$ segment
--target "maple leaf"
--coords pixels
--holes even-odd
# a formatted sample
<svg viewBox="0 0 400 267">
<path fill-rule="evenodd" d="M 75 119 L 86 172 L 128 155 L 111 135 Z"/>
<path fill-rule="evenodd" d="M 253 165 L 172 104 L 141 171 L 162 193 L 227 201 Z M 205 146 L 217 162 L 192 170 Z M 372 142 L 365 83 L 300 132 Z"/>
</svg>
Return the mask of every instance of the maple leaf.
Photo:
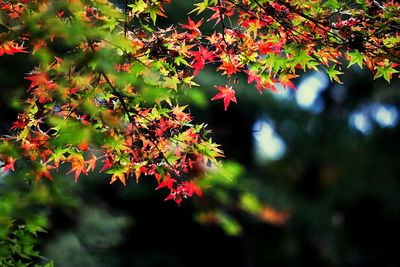
<svg viewBox="0 0 400 267">
<path fill-rule="evenodd" d="M 190 197 L 195 193 L 196 195 L 200 197 L 202 196 L 202 192 L 200 188 L 192 181 L 183 181 L 181 185 L 181 190 L 185 192 L 183 193 Z"/>
<path fill-rule="evenodd" d="M 126 185 L 125 173 L 122 171 L 117 171 L 115 172 L 114 172 L 111 178 L 110 184 L 118 180 L 120 180 L 125 187 Z"/>
<path fill-rule="evenodd" d="M 67 159 L 67 160 L 71 162 L 72 166 L 71 165 L 71 169 L 67 174 L 67 175 L 73 172 L 75 172 L 75 176 L 74 174 L 75 179 L 75 183 L 77 182 L 80 174 L 83 173 L 87 175 L 87 169 L 86 171 L 85 161 L 83 157 L 83 155 L 77 153 L 69 155 Z"/>
<path fill-rule="evenodd" d="M 275 51 L 275 44 L 271 42 L 259 42 L 258 45 L 258 50 L 260 54 L 268 54 Z"/>
<path fill-rule="evenodd" d="M 32 82 L 27 90 L 27 92 L 28 92 L 33 89 L 42 85 L 47 89 L 53 90 L 57 88 L 57 85 L 53 82 L 48 79 L 48 76 L 46 72 L 42 71 L 33 71 L 35 72 L 31 72 L 29 76 L 28 76 L 24 78 Z"/>
<path fill-rule="evenodd" d="M 194 57 L 194 59 L 192 63 L 192 67 L 194 68 L 194 72 L 193 75 L 196 76 L 199 71 L 203 69 L 207 60 L 211 62 L 215 61 L 214 60 L 214 51 L 211 51 L 200 45 L 198 51 L 189 51 L 190 55 Z"/>
<path fill-rule="evenodd" d="M 181 107 L 177 105 L 173 107 L 172 110 L 173 115 L 175 116 L 177 120 L 182 122 L 186 121 L 190 121 L 191 119 L 190 115 L 184 111 L 187 107 L 187 105 Z"/>
<path fill-rule="evenodd" d="M 95 169 L 97 158 L 94 154 L 91 154 L 91 155 L 90 159 L 85 162 L 88 163 L 87 171 L 94 171 Z"/>
<path fill-rule="evenodd" d="M 26 48 L 21 45 L 19 45 L 13 41 L 8 41 L 0 45 L 0 56 L 3 56 L 4 54 L 8 55 L 12 55 L 16 53 L 27 53 Z"/>
<path fill-rule="evenodd" d="M 214 7 L 210 7 L 208 8 L 214 12 L 213 15 L 206 21 L 210 21 L 215 19 L 216 21 L 215 25 L 216 25 L 221 21 L 221 17 L 223 20 L 225 17 L 226 16 L 231 17 L 234 13 L 234 9 L 226 9 L 222 6 L 216 6 Z"/>
<path fill-rule="evenodd" d="M 28 118 L 22 114 L 20 113 L 18 116 L 18 120 L 13 122 L 13 126 L 10 129 L 10 131 L 19 129 L 23 129 L 27 126 L 28 122 Z"/>
<path fill-rule="evenodd" d="M 204 69 L 205 63 L 204 61 L 195 59 L 192 65 L 193 70 L 194 68 L 193 76 L 196 76 L 200 70 Z"/>
<path fill-rule="evenodd" d="M 41 178 L 43 176 L 47 178 L 48 180 L 52 181 L 53 179 L 53 178 L 50 173 L 51 168 L 52 169 L 54 169 L 57 167 L 53 166 L 44 164 L 42 165 L 41 165 L 39 170 L 36 171 L 35 176 L 35 181 L 38 182 Z"/>
<path fill-rule="evenodd" d="M 342 72 L 341 72 L 336 69 L 336 65 L 333 65 L 331 66 L 326 69 L 326 73 L 327 73 L 331 81 L 335 80 L 336 82 L 341 83 L 340 79 L 338 75 L 340 75 L 344 73 Z"/>
<path fill-rule="evenodd" d="M 279 80 L 283 87 L 286 88 L 288 87 L 294 90 L 296 90 L 295 86 L 294 85 L 291 80 L 292 79 L 298 77 L 298 75 L 290 74 L 284 74 L 286 75 L 281 75 L 279 78 Z"/>
<path fill-rule="evenodd" d="M 202 25 L 203 21 L 203 19 L 202 19 L 196 23 L 189 17 L 188 18 L 188 24 L 179 24 L 183 27 L 181 28 L 187 29 L 193 31 L 199 31 L 198 27 L 199 28 Z"/>
<path fill-rule="evenodd" d="M 187 34 L 187 37 L 190 39 L 194 39 L 201 35 L 201 30 L 200 32 L 199 28 L 202 24 L 203 23 L 203 19 L 202 19 L 196 23 L 189 17 L 188 18 L 188 24 L 179 24 L 183 27 L 182 28 L 190 30 L 192 32 L 189 34 Z"/>
<path fill-rule="evenodd" d="M 176 181 L 173 177 L 172 179 L 170 173 L 167 173 L 165 176 L 164 180 L 160 183 L 156 189 L 156 190 L 160 189 L 164 187 L 166 187 L 171 190 L 173 189 L 173 186 Z"/>
<path fill-rule="evenodd" d="M 139 179 L 142 173 L 146 174 L 146 168 L 143 166 L 137 166 L 135 169 L 136 184 L 137 183 L 139 182 Z"/>
<path fill-rule="evenodd" d="M 247 19 L 247 20 L 243 22 L 243 27 L 245 27 L 247 28 L 246 32 L 249 34 L 251 33 L 253 34 L 253 38 L 255 39 L 257 35 L 259 29 L 260 29 L 265 26 L 265 23 L 258 19 Z"/>
<path fill-rule="evenodd" d="M 215 100 L 223 99 L 225 112 L 226 111 L 230 103 L 230 101 L 237 103 L 236 97 L 235 96 L 235 92 L 231 86 L 228 87 L 227 85 L 223 86 L 215 86 L 219 91 L 220 92 L 211 99 L 212 101 Z"/>
<path fill-rule="evenodd" d="M 2 174 L 5 174 L 10 168 L 13 172 L 15 170 L 14 165 L 15 161 L 17 160 L 15 159 L 11 156 L 9 157 L 7 157 L 7 159 L 5 161 L 3 168 Z"/>
<path fill-rule="evenodd" d="M 234 57 L 231 57 L 229 54 L 229 58 L 223 61 L 221 65 L 216 69 L 219 70 L 223 70 L 223 74 L 225 74 L 229 77 L 233 74 L 234 74 L 240 71 L 241 68 L 243 67 L 241 63 Z"/>
<path fill-rule="evenodd" d="M 250 84 L 253 82 L 257 83 L 256 84 L 256 87 L 260 94 L 262 94 L 261 77 L 254 72 L 250 71 L 245 71 L 245 72 L 248 76 L 248 77 L 247 81 L 249 85 Z"/>
<path fill-rule="evenodd" d="M 213 51 L 208 50 L 208 49 L 201 45 L 200 44 L 198 51 L 191 51 L 189 52 L 191 56 L 193 56 L 195 59 L 202 60 L 204 63 L 207 59 L 208 61 L 212 61 L 214 60 L 214 56 L 215 52 Z"/>
<path fill-rule="evenodd" d="M 39 40 L 35 42 L 34 45 L 32 53 L 34 55 L 36 52 L 37 51 L 42 47 L 47 46 L 46 42 L 43 40 Z"/>
<path fill-rule="evenodd" d="M 177 190 L 173 189 L 171 189 L 171 191 L 169 195 L 165 199 L 165 201 L 170 200 L 174 200 L 179 206 L 182 201 L 182 198 L 180 194 L 177 193 Z"/>
<path fill-rule="evenodd" d="M 112 157 L 105 157 L 107 158 L 102 161 L 104 164 L 102 168 L 99 172 L 102 172 L 107 169 L 113 166 L 113 161 Z"/>
</svg>

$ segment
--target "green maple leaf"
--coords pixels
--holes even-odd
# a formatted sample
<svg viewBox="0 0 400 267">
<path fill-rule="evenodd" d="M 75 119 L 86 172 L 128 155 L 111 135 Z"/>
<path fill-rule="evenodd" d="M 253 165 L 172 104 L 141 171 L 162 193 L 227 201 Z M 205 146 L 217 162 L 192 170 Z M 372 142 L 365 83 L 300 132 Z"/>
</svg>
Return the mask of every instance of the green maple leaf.
<svg viewBox="0 0 400 267">
<path fill-rule="evenodd" d="M 179 78 L 177 76 L 173 76 L 170 78 L 165 78 L 165 80 L 162 84 L 163 87 L 168 87 L 166 88 L 172 89 L 176 91 L 177 91 L 177 86 L 180 82 Z"/>
<path fill-rule="evenodd" d="M 362 68 L 363 64 L 363 60 L 364 58 L 363 54 L 362 54 L 357 50 L 353 51 L 355 52 L 349 52 L 348 54 L 350 57 L 350 61 L 348 67 L 348 68 L 353 65 L 356 64 L 361 68 Z"/>
<path fill-rule="evenodd" d="M 132 14 L 139 14 L 143 12 L 144 12 L 147 7 L 147 4 L 143 1 L 136 1 L 134 2 L 136 3 L 127 5 L 132 8 Z"/>
<path fill-rule="evenodd" d="M 336 69 L 335 70 L 336 66 L 337 65 L 333 65 L 331 66 L 326 69 L 326 73 L 327 73 L 331 81 L 333 81 L 333 80 L 339 83 L 342 83 L 338 75 L 342 75 L 344 73 L 342 72 L 341 72 Z"/>
<path fill-rule="evenodd" d="M 317 67 L 318 63 L 314 61 L 314 59 L 309 54 L 309 50 L 302 50 L 302 48 L 299 52 L 298 50 L 297 53 L 293 58 L 292 68 L 296 67 L 299 64 L 303 70 L 310 69 L 312 69 L 317 70 L 316 65 Z"/>
</svg>

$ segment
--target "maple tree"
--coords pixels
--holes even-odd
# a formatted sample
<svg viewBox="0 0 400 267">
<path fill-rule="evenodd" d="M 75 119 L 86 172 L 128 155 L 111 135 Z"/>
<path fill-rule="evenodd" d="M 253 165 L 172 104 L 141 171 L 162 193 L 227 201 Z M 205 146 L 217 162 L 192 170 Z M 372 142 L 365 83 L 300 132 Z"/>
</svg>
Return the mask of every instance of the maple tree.
<svg viewBox="0 0 400 267">
<path fill-rule="evenodd" d="M 130 178 L 138 182 L 146 176 L 155 177 L 157 191 L 169 190 L 165 199 L 181 203 L 183 199 L 196 195 L 201 197 L 205 183 L 197 172 L 212 168 L 223 154 L 218 145 L 213 142 L 205 124 L 195 124 L 187 106 L 180 104 L 180 94 L 196 88 L 196 76 L 208 66 L 227 78 L 225 84 L 214 85 L 215 95 L 209 100 L 221 100 L 226 111 L 232 102 L 236 104 L 235 85 L 242 76 L 261 93 L 269 90 L 277 93 L 277 84 L 295 90 L 293 80 L 308 70 L 325 71 L 333 82 L 341 82 L 340 75 L 349 67 L 355 65 L 369 70 L 375 78 L 382 78 L 389 82 L 400 72 L 400 4 L 395 1 L 356 0 L 352 1 L 250 0 L 208 0 L 196 1 L 186 20 L 166 28 L 160 26 L 160 18 L 167 17 L 164 6 L 175 4 L 170 0 L 132 0 L 118 1 L 96 0 L 1 0 L 0 5 L 0 56 L 10 58 L 16 55 L 27 58 L 37 65 L 25 76 L 25 93 L 21 100 L 24 105 L 8 134 L 2 137 L 0 147 L 0 159 L 3 174 L 20 169 L 29 180 L 38 182 L 42 179 L 53 180 L 62 165 L 76 182 L 84 175 L 96 171 L 109 174 L 111 183 L 120 182 L 125 186 Z M 249 209 L 278 224 L 285 220 L 288 215 L 275 212 L 272 208 L 257 206 Z M 252 202 L 244 198 L 245 206 Z M 25 168 L 19 168 L 23 161 Z"/>
<path fill-rule="evenodd" d="M 309 69 L 326 71 L 331 80 L 339 82 L 343 68 L 356 64 L 369 69 L 376 78 L 382 77 L 389 82 L 399 72 L 400 64 L 399 36 L 400 4 L 394 1 L 357 0 L 350 3 L 333 0 L 326 1 L 268 0 L 198 0 L 186 21 L 167 28 L 159 28 L 159 17 L 166 17 L 163 7 L 172 1 L 140 0 L 119 2 L 100 0 L 26 1 L 0 1 L 1 23 L 4 28 L 0 49 L 0 56 L 11 56 L 20 53 L 35 60 L 36 66 L 26 77 L 28 84 L 24 99 L 25 107 L 11 127 L 10 135 L 2 138 L 0 159 L 4 166 L 3 172 L 13 170 L 18 161 L 25 160 L 32 166 L 28 171 L 36 182 L 44 177 L 50 180 L 61 164 L 68 165 L 76 181 L 83 174 L 96 170 L 96 165 L 100 165 L 101 171 L 111 175 L 111 183 L 119 181 L 125 186 L 128 178 L 134 177 L 137 182 L 146 174 L 156 177 L 158 188 L 168 188 L 170 192 L 166 199 L 172 199 L 179 203 L 186 197 L 202 194 L 195 177 L 186 174 L 200 162 L 209 169 L 223 153 L 211 140 L 204 124 L 194 125 L 186 106 L 179 105 L 179 94 L 196 86 L 194 79 L 207 64 L 228 78 L 226 84 L 214 86 L 219 91 L 211 100 L 223 100 L 225 111 L 236 99 L 234 86 L 240 74 L 247 76 L 248 83 L 253 83 L 260 93 L 266 90 L 276 91 L 277 83 L 295 90 L 292 80 Z M 212 32 L 203 31 L 202 27 L 208 23 L 215 25 Z"/>
</svg>

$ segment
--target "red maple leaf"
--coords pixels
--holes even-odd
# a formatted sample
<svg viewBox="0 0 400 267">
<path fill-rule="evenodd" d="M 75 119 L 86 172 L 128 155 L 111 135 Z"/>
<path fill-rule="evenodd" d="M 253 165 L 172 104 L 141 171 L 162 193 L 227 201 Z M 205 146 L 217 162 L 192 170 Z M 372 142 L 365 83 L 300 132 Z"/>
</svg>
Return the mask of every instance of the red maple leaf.
<svg viewBox="0 0 400 267">
<path fill-rule="evenodd" d="M 174 200 L 179 206 L 182 201 L 182 196 L 176 192 L 178 191 L 174 189 L 171 189 L 171 191 L 169 195 L 165 198 L 165 201 L 170 200 Z"/>
<path fill-rule="evenodd" d="M 28 93 L 31 90 L 41 86 L 44 86 L 44 90 L 45 89 L 53 90 L 57 88 L 57 86 L 54 82 L 50 81 L 46 72 L 38 71 L 33 71 L 35 72 L 31 72 L 25 79 L 26 79 L 32 82 L 27 90 Z"/>
<path fill-rule="evenodd" d="M 201 25 L 203 23 L 203 19 L 202 19 L 196 23 L 189 17 L 188 18 L 188 24 L 179 24 L 183 27 L 182 28 L 190 30 L 191 32 L 190 34 L 186 34 L 189 39 L 194 39 L 199 36 L 201 35 L 201 31 L 198 29 Z"/>
<path fill-rule="evenodd" d="M 113 174 L 111 178 L 110 184 L 118 180 L 120 180 L 124 186 L 126 186 L 126 182 L 125 173 L 122 171 L 118 171 L 114 173 Z"/>
<path fill-rule="evenodd" d="M 187 29 L 193 31 L 199 31 L 199 29 L 198 29 L 201 25 L 203 23 L 203 19 L 202 19 L 196 23 L 189 17 L 188 18 L 188 24 L 179 24 L 183 27 L 181 28 Z"/>
<path fill-rule="evenodd" d="M 170 174 L 168 172 L 165 176 L 164 181 L 160 183 L 156 189 L 157 190 L 164 187 L 168 187 L 171 191 L 173 186 L 173 185 L 176 181 L 175 179 L 171 178 Z"/>
<path fill-rule="evenodd" d="M 286 88 L 288 87 L 294 90 L 296 90 L 296 88 L 292 82 L 291 79 L 298 77 L 298 75 L 291 74 L 287 74 L 285 75 L 281 75 L 279 78 L 279 80 L 283 87 Z"/>
<path fill-rule="evenodd" d="M 215 100 L 223 99 L 225 112 L 226 111 L 230 103 L 230 101 L 237 103 L 236 97 L 235 96 L 235 92 L 231 86 L 228 87 L 227 85 L 223 86 L 215 86 L 219 91 L 220 92 L 211 99 L 212 101 Z"/>
<path fill-rule="evenodd" d="M 214 51 L 211 51 L 206 48 L 205 47 L 200 45 L 198 51 L 190 51 L 190 55 L 194 56 L 195 59 L 202 59 L 203 61 L 210 60 L 208 61 L 213 61 L 214 59 Z"/>
<path fill-rule="evenodd" d="M 190 197 L 195 193 L 196 195 L 200 197 L 202 196 L 202 192 L 200 188 L 192 181 L 184 181 L 180 187 L 179 186 L 177 191 L 181 190 L 183 195 L 186 195 Z"/>
<path fill-rule="evenodd" d="M 13 41 L 8 41 L 0 45 L 0 56 L 4 55 L 4 54 L 8 55 L 12 55 L 16 53 L 27 53 L 26 48 L 22 46 L 24 45 L 19 45 Z"/>
<path fill-rule="evenodd" d="M 5 160 L 3 169 L 2 174 L 5 174 L 10 168 L 13 172 L 14 170 L 14 163 L 16 160 L 12 157 L 11 156 L 9 157 Z"/>
<path fill-rule="evenodd" d="M 106 156 L 108 157 L 101 162 L 104 162 L 104 164 L 102 168 L 99 172 L 102 172 L 107 169 L 113 166 L 113 161 L 112 157 Z"/>
<path fill-rule="evenodd" d="M 91 155 L 90 159 L 85 162 L 88 163 L 87 171 L 94 171 L 95 169 L 97 158 L 94 154 L 91 154 Z"/>
<path fill-rule="evenodd" d="M 226 16 L 231 17 L 234 13 L 234 9 L 226 9 L 225 7 L 221 6 L 217 6 L 213 7 L 207 7 L 214 12 L 213 15 L 206 21 L 212 21 L 210 20 L 216 19 L 216 24 L 217 24 L 221 21 L 221 17 L 223 20 L 225 17 Z"/>
<path fill-rule="evenodd" d="M 274 43 L 270 42 L 265 42 L 263 41 L 258 43 L 258 50 L 260 54 L 268 54 L 275 51 L 274 46 L 275 46 Z"/>
<path fill-rule="evenodd" d="M 139 179 L 142 173 L 146 174 L 147 172 L 146 168 L 143 166 L 138 167 L 135 171 L 136 181 L 137 184 L 139 181 Z"/>
<path fill-rule="evenodd" d="M 192 63 L 192 67 L 194 68 L 194 74 L 192 75 L 196 76 L 199 71 L 203 69 L 207 60 L 211 62 L 215 61 L 214 60 L 214 51 L 211 51 L 204 47 L 200 45 L 198 51 L 190 51 L 190 55 L 194 57 L 194 59 Z"/>
</svg>

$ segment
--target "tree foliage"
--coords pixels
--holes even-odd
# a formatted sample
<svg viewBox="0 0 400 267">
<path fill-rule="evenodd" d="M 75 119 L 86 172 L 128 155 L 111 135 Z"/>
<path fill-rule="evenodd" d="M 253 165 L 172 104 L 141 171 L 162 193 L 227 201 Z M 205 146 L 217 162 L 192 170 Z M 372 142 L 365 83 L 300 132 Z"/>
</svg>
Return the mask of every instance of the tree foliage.
<svg viewBox="0 0 400 267">
<path fill-rule="evenodd" d="M 140 0 L 131 1 L 75 0 L 48 1 L 42 0 L 13 0 L 0 2 L 1 41 L 0 56 L 20 54 L 30 58 L 36 66 L 26 76 L 26 92 L 23 98 L 24 106 L 10 130 L 10 134 L 2 139 L 0 159 L 3 164 L 3 173 L 15 169 L 15 164 L 24 160 L 26 176 L 37 182 L 43 178 L 51 180 L 61 164 L 66 164 L 76 182 L 82 174 L 97 170 L 110 174 L 111 183 L 118 181 L 125 185 L 131 176 L 138 182 L 145 175 L 154 176 L 158 183 L 157 189 L 167 188 L 170 192 L 166 199 L 180 203 L 184 198 L 203 194 L 197 184 L 198 177 L 192 175 L 194 168 L 206 169 L 215 165 L 222 152 L 210 138 L 204 124 L 194 124 L 188 108 L 180 105 L 179 94 L 198 86 L 193 80 L 207 64 L 228 78 L 226 84 L 214 85 L 218 92 L 211 100 L 223 100 L 225 111 L 236 99 L 234 87 L 239 75 L 245 75 L 249 84 L 254 84 L 260 93 L 266 90 L 276 91 L 277 83 L 294 90 L 293 79 L 309 69 L 325 71 L 333 81 L 340 82 L 340 75 L 345 68 L 356 64 L 369 69 L 376 78 L 382 77 L 389 82 L 399 72 L 400 56 L 399 43 L 400 5 L 393 0 L 380 2 L 367 0 L 346 1 L 248 0 L 244 1 L 226 0 L 209 0 L 197 1 L 186 22 L 166 28 L 159 28 L 160 17 L 166 17 L 164 6 L 172 1 Z M 206 23 L 214 25 L 212 32 L 202 29 Z"/>
</svg>

